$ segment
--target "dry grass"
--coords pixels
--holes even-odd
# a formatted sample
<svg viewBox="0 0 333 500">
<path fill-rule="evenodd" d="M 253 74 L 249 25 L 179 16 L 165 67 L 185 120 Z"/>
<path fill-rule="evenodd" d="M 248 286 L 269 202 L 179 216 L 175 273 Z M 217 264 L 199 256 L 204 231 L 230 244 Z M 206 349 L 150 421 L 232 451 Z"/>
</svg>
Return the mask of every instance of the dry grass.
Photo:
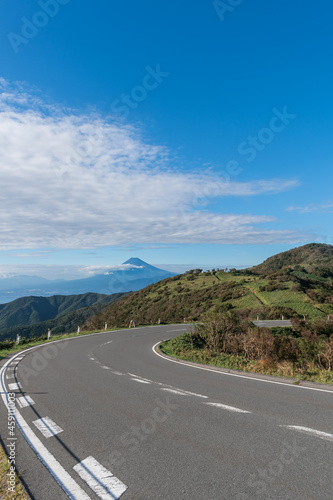
<svg viewBox="0 0 333 500">
<path fill-rule="evenodd" d="M 10 472 L 10 465 L 6 454 L 2 446 L 0 444 L 0 496 L 1 500 L 28 500 L 32 497 L 29 496 L 20 480 L 19 476 L 15 473 L 15 481 L 14 492 L 9 491 L 10 484 L 8 483 L 9 479 L 8 473 Z"/>
</svg>

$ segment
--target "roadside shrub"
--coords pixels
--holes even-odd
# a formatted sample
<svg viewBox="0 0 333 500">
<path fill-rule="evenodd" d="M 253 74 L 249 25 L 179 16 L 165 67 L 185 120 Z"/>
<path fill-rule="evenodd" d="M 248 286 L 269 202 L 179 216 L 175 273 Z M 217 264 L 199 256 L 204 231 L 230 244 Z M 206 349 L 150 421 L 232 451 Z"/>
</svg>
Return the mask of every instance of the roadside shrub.
<svg viewBox="0 0 333 500">
<path fill-rule="evenodd" d="M 277 357 L 274 339 L 273 335 L 269 331 L 268 329 L 260 328 L 249 328 L 246 333 L 241 336 L 241 343 L 245 357 L 250 360 L 261 359 L 266 359 L 277 360 Z"/>
<path fill-rule="evenodd" d="M 321 365 L 328 370 L 331 371 L 333 367 L 333 336 L 331 336 L 328 340 L 324 340 L 320 341 L 318 348 L 318 358 Z"/>
<path fill-rule="evenodd" d="M 199 333 L 205 340 L 207 346 L 211 351 L 216 353 L 221 352 L 226 352 L 227 344 L 228 339 L 241 334 L 244 327 L 236 314 L 231 311 L 224 311 L 219 313 L 213 312 L 206 314 L 203 324 L 198 326 L 197 329 Z"/>
<path fill-rule="evenodd" d="M 8 349 L 14 346 L 16 342 L 12 340 L 5 340 L 1 342 L 0 343 L 0 350 L 4 349 Z"/>
</svg>

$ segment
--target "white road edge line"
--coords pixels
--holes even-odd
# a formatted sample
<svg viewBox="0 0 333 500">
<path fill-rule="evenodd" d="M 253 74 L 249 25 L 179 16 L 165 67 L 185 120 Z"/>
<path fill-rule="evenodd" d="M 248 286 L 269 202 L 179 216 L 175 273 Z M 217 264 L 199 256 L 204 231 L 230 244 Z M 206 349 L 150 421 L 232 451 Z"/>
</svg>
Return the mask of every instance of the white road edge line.
<svg viewBox="0 0 333 500">
<path fill-rule="evenodd" d="M 85 459 L 73 467 L 73 468 L 95 493 L 98 496 L 103 500 L 112 500 L 119 499 L 128 487 L 95 459 L 91 455 Z"/>
<path fill-rule="evenodd" d="M 68 496 L 73 500 L 92 500 L 85 492 L 79 485 L 68 473 L 42 443 L 29 426 L 17 409 L 16 408 L 14 415 L 18 426 L 22 434 L 32 449 L 38 457 Z M 13 358 L 11 358 L 2 368 L 0 373 L 1 379 L 1 397 L 8 411 L 11 411 L 8 402 L 8 393 L 4 381 L 4 377 L 7 366 Z M 35 346 L 24 351 L 26 352 L 35 349 L 41 346 Z"/>
<path fill-rule="evenodd" d="M 219 403 L 210 402 L 206 403 L 203 403 L 210 406 L 217 407 L 231 412 L 240 413 L 244 413 L 249 414 L 252 412 L 245 410 L 241 409 L 223 404 Z"/>
<path fill-rule="evenodd" d="M 68 473 L 55 458 L 44 445 L 29 426 L 17 409 L 15 409 L 15 419 L 20 430 L 29 445 L 65 492 L 72 500 L 91 500 L 90 498 L 74 479 Z M 8 411 L 11 411 L 8 402 L 9 395 L 4 382 L 6 370 L 10 369 L 8 365 L 22 355 L 21 351 L 8 360 L 0 370 L 1 396 L 4 404 Z M 119 332 L 123 330 L 113 330 L 115 331 L 97 332 L 92 334 L 63 339 L 56 340 L 48 343 L 48 345 L 53 343 L 74 341 L 88 337 Z M 32 350 L 45 347 L 44 343 L 24 350 L 24 355 Z M 124 375 L 119 372 L 112 372 L 118 375 Z M 11 367 L 13 370 L 17 367 Z"/>
<path fill-rule="evenodd" d="M 286 386 L 288 387 L 307 390 L 329 393 L 333 396 L 333 391 L 329 390 L 322 389 L 309 387 L 281 382 L 262 379 L 250 376 L 242 375 L 214 370 L 207 368 L 203 366 L 197 366 L 186 363 L 176 360 L 168 358 L 164 356 L 157 352 L 156 347 L 162 342 L 158 341 L 152 348 L 153 352 L 160 357 L 166 361 L 175 363 L 183 365 L 192 368 L 212 372 L 216 374 L 233 377 L 242 378 L 251 381 L 256 381 L 273 384 Z"/>
<path fill-rule="evenodd" d="M 64 431 L 61 427 L 60 427 L 53 421 L 48 417 L 43 417 L 32 422 L 40 431 L 44 436 L 44 437 L 49 438 L 54 436 Z"/>
<path fill-rule="evenodd" d="M 328 433 L 320 431 L 314 429 L 301 426 L 287 425 L 280 425 L 280 427 L 283 427 L 291 430 L 295 430 L 299 432 L 314 436 L 329 441 L 333 441 L 333 434 Z"/>
</svg>

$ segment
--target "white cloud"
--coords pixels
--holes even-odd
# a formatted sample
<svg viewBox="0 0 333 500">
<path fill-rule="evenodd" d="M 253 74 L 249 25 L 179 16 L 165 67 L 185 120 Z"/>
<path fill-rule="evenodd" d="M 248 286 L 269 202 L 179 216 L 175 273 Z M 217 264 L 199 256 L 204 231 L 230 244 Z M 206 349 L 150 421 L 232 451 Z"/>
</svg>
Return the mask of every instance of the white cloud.
<svg viewBox="0 0 333 500">
<path fill-rule="evenodd" d="M 0 160 L 2 183 L 0 198 L 1 219 L 0 226 L 0 249 L 85 248 L 139 244 L 156 245 L 175 243 L 282 243 L 303 241 L 301 236 L 292 231 L 259 229 L 258 225 L 274 221 L 268 216 L 221 214 L 198 209 L 198 205 L 205 206 L 212 198 L 232 196 L 251 196 L 276 193 L 295 187 L 296 182 L 279 180 L 248 182 L 227 182 L 207 174 L 192 174 L 173 166 L 165 148 L 150 144 L 142 138 L 140 130 L 131 126 L 107 121 L 96 115 L 80 115 L 45 104 L 40 98 L 20 85 L 14 86 L 1 79 L 3 93 L 0 99 Z"/>
<path fill-rule="evenodd" d="M 131 264 L 118 264 L 120 265 L 108 266 L 98 266 L 94 265 L 88 266 L 78 267 L 78 270 L 83 274 L 81 275 L 89 276 L 93 276 L 99 274 L 103 274 L 108 275 L 113 274 L 114 271 L 126 271 L 132 269 L 141 269 L 144 267 L 142 266 L 138 266 Z"/>
<path fill-rule="evenodd" d="M 321 213 L 332 213 L 333 209 L 333 203 L 327 203 L 325 204 L 310 204 L 306 206 L 302 207 L 299 207 L 291 206 L 286 209 L 287 211 L 291 212 L 295 211 L 303 214 L 306 213 L 318 212 Z"/>
<path fill-rule="evenodd" d="M 11 256 L 16 257 L 22 259 L 40 258 L 44 257 L 49 254 L 49 251 L 35 251 L 31 252 L 16 252 L 11 254 Z"/>
<path fill-rule="evenodd" d="M 126 271 L 132 269 L 139 269 L 143 267 L 129 264 L 107 265 L 93 265 L 89 266 L 79 265 L 55 265 L 51 264 L 47 265 L 39 264 L 0 264 L 0 279 L 13 277 L 18 275 L 31 276 L 37 276 L 52 280 L 60 279 L 65 280 L 80 279 L 103 274 L 108 275 L 112 275 L 114 271 Z"/>
</svg>

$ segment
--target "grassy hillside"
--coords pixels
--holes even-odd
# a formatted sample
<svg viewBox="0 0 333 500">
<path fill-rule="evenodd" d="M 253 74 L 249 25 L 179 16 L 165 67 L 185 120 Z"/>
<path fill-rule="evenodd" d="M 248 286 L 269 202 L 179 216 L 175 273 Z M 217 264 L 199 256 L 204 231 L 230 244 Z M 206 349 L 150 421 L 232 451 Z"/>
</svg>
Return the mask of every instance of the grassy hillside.
<svg viewBox="0 0 333 500">
<path fill-rule="evenodd" d="M 115 305 L 107 307 L 104 311 L 89 319 L 86 324 L 87 329 L 101 328 L 105 321 L 111 326 L 126 326 L 132 318 L 137 324 L 146 324 L 157 323 L 159 319 L 163 322 L 199 321 L 207 311 L 235 310 L 240 317 L 253 320 L 258 316 L 262 319 L 280 319 L 283 314 L 287 318 L 296 318 L 319 319 L 333 314 L 333 281 L 327 270 L 332 268 L 333 246 L 311 244 L 273 257 L 261 265 L 254 268 L 240 271 L 234 270 L 227 272 L 216 270 L 205 272 L 198 270 L 163 280 L 125 297 Z"/>
<path fill-rule="evenodd" d="M 7 304 L 0 305 L 0 340 L 9 339 L 14 339 L 18 333 L 26 338 L 41 336 L 47 333 L 48 328 L 51 328 L 53 333 L 57 334 L 76 331 L 78 325 L 82 325 L 88 318 L 95 315 L 104 309 L 106 305 L 115 302 L 125 295 L 121 293 L 118 294 L 106 295 L 91 293 L 81 295 L 42 297 L 26 297 L 18 299 Z"/>
<path fill-rule="evenodd" d="M 329 277 L 333 277 L 333 247 L 332 245 L 312 243 L 276 255 L 269 258 L 261 264 L 252 268 L 252 271 L 261 274 L 276 272 L 286 268 L 302 267 L 307 272 L 318 276 Z"/>
</svg>

